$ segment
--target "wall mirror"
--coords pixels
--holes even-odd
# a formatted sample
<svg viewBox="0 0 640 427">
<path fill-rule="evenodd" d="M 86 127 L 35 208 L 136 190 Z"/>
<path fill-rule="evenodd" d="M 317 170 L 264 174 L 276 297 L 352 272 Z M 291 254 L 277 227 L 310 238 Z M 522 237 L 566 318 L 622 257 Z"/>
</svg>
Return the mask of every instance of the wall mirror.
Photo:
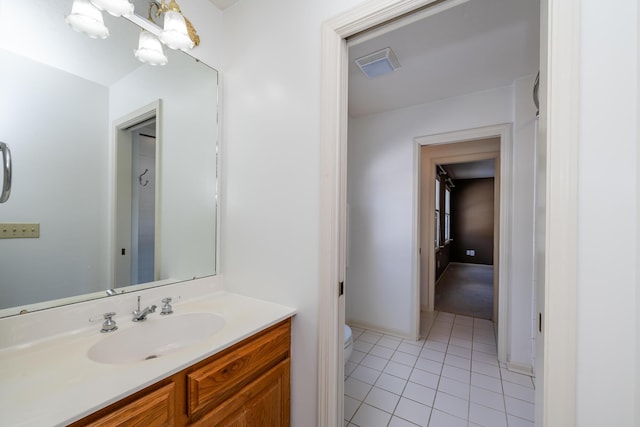
<svg viewBox="0 0 640 427">
<path fill-rule="evenodd" d="M 0 0 L 0 140 L 10 145 L 13 162 L 13 180 L 10 200 L 0 206 L 0 224 L 39 224 L 39 238 L 0 238 L 0 317 L 108 296 L 110 288 L 119 293 L 212 275 L 216 273 L 218 72 L 183 52 L 163 48 L 169 62 L 163 66 L 149 66 L 135 59 L 140 27 L 129 20 L 102 13 L 111 35 L 105 39 L 92 39 L 71 29 L 63 19 L 71 12 L 72 0 Z M 147 16 L 148 1 L 136 0 L 136 15 Z"/>
</svg>

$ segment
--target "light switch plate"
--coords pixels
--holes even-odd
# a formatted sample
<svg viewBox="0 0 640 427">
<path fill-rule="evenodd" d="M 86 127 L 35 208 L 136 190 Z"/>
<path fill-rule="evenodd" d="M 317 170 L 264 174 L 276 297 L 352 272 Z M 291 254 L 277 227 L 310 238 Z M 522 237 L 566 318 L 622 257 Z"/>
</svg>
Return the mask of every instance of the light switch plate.
<svg viewBox="0 0 640 427">
<path fill-rule="evenodd" d="M 30 238 L 39 238 L 40 227 L 39 223 L 0 223 L 0 239 Z"/>
</svg>

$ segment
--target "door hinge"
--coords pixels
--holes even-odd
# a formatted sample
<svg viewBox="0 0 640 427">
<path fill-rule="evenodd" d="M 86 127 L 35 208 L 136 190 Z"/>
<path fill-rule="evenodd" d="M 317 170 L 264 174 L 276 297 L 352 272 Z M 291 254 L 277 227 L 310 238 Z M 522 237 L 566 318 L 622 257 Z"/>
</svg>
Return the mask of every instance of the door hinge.
<svg viewBox="0 0 640 427">
<path fill-rule="evenodd" d="M 538 328 L 540 333 L 542 333 L 542 313 L 539 313 L 538 324 Z"/>
<path fill-rule="evenodd" d="M 344 281 L 340 281 L 342 282 L 339 282 L 339 296 L 342 296 L 344 293 Z"/>
</svg>

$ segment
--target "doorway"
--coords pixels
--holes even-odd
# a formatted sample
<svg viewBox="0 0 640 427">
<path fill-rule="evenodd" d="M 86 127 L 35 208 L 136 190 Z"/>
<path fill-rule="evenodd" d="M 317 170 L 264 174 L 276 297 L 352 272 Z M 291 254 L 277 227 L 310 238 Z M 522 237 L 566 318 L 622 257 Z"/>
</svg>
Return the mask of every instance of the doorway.
<svg viewBox="0 0 640 427">
<path fill-rule="evenodd" d="M 508 124 L 499 125 L 432 135 L 416 138 L 416 148 L 420 162 L 417 180 L 421 181 L 416 196 L 419 201 L 418 209 L 421 214 L 417 216 L 419 223 L 414 227 L 419 233 L 419 246 L 416 250 L 420 257 L 417 276 L 419 280 L 419 311 L 425 310 L 429 312 L 435 309 L 436 282 L 435 275 L 437 271 L 436 256 L 436 238 L 434 197 L 421 197 L 422 194 L 435 194 L 435 185 L 438 165 L 455 164 L 473 162 L 492 162 L 494 170 L 493 191 L 493 231 L 492 235 L 493 295 L 492 320 L 496 327 L 498 356 L 500 361 L 507 362 L 507 312 L 510 241 L 511 192 L 512 150 L 512 126 Z M 464 251 L 475 249 L 464 247 Z"/>
<path fill-rule="evenodd" d="M 491 159 L 478 161 L 436 164 L 435 200 L 435 268 L 433 272 L 435 279 L 434 309 L 438 312 L 444 312 L 489 320 L 494 320 L 494 277 L 498 274 L 494 270 L 493 248 L 495 226 L 494 222 L 495 184 L 495 161 Z M 421 216 L 423 223 L 426 219 L 426 215 L 432 212 L 422 212 Z M 421 331 L 421 336 L 425 336 L 425 332 Z M 430 197 L 426 193 L 422 197 Z M 425 310 L 424 304 L 420 309 Z"/>
<path fill-rule="evenodd" d="M 159 222 L 158 213 L 160 185 L 158 177 L 160 176 L 160 100 L 130 114 L 116 121 L 114 129 L 114 219 L 112 252 L 113 260 L 113 288 L 156 281 L 159 276 Z"/>
<path fill-rule="evenodd" d="M 579 40 L 580 17 L 578 0 L 542 0 L 541 5 L 541 32 L 540 115 L 537 163 L 541 171 L 540 191 L 544 194 L 538 200 L 536 220 L 536 248 L 540 248 L 536 266 L 538 273 L 538 306 L 542 314 L 547 314 L 545 322 L 541 323 L 537 342 L 538 356 L 536 362 L 541 374 L 537 383 L 537 422 L 575 425 L 575 340 L 564 339 L 576 335 L 575 304 L 577 275 L 575 255 L 567 259 L 555 254 L 575 254 L 577 203 L 575 199 L 578 172 L 576 157 L 580 128 L 579 115 L 575 114 L 579 91 L 578 82 L 580 45 Z M 418 1 L 399 0 L 386 3 L 368 2 L 324 23 L 322 29 L 322 67 L 321 154 L 320 281 L 321 285 L 319 335 L 319 425 L 342 425 L 342 363 L 343 339 L 341 326 L 344 321 L 344 299 L 341 292 L 335 292 L 344 278 L 344 266 L 336 257 L 344 249 L 344 222 L 346 154 L 346 38 L 430 5 L 430 0 Z M 555 206 L 552 211 L 546 208 L 551 205 Z"/>
</svg>

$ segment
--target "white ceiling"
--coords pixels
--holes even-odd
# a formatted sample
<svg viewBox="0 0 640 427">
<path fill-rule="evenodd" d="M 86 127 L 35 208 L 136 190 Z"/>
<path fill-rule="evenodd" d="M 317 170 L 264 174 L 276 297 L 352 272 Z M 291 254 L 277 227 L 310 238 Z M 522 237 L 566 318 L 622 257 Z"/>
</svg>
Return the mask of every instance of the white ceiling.
<svg viewBox="0 0 640 427">
<path fill-rule="evenodd" d="M 462 4 L 367 41 L 355 44 L 349 48 L 349 115 L 356 117 L 401 108 L 511 84 L 516 78 L 537 73 L 539 54 L 539 0 L 471 0 Z M 365 77 L 354 63 L 355 59 L 390 46 L 398 57 L 401 67 L 391 74 L 371 79 Z"/>
<path fill-rule="evenodd" d="M 488 160 L 484 160 L 472 162 L 448 164 L 442 166 L 446 171 L 451 179 L 455 180 L 458 179 L 469 179 L 488 178 L 495 177 L 495 162 L 492 158 Z"/>
<path fill-rule="evenodd" d="M 221 10 L 223 10 L 238 2 L 240 0 L 210 0 L 211 2 Z"/>
</svg>

